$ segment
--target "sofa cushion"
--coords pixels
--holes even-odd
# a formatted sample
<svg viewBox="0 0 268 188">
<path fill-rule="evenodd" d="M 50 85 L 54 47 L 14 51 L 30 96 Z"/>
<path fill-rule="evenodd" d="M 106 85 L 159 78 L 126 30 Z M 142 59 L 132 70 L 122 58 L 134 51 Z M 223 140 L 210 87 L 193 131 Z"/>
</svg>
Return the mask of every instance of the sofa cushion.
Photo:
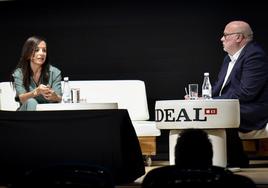
<svg viewBox="0 0 268 188">
<path fill-rule="evenodd" d="M 259 130 L 255 130 L 245 133 L 239 132 L 239 137 L 243 140 L 257 139 L 261 139 L 268 138 L 268 122 L 267 125 L 265 128 Z"/>
<path fill-rule="evenodd" d="M 80 98 L 86 100 L 89 104 L 90 102 L 99 103 L 117 103 L 119 109 L 127 109 L 129 113 L 131 120 L 149 120 L 149 113 L 148 109 L 146 91 L 144 82 L 140 80 L 99 80 L 95 81 L 70 81 L 70 88 L 80 88 Z"/>
<path fill-rule="evenodd" d="M 160 136 L 161 133 L 159 129 L 157 128 L 156 127 L 156 123 L 153 121 L 132 121 L 133 126 L 137 135 L 137 136 L 141 137 L 142 136 Z"/>
</svg>

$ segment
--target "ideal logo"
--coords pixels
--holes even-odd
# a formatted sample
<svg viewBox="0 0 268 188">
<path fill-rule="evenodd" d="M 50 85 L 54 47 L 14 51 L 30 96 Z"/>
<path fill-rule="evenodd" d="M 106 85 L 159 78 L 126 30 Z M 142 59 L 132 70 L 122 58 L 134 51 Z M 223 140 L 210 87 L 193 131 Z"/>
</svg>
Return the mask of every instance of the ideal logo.
<svg viewBox="0 0 268 188">
<path fill-rule="evenodd" d="M 199 108 L 193 108 L 191 112 L 187 112 L 185 108 L 181 108 L 179 112 L 177 113 L 175 113 L 175 109 L 157 109 L 155 110 L 156 122 L 162 122 L 160 121 L 169 122 L 173 122 L 178 121 L 176 122 L 185 121 L 183 122 L 192 121 L 207 121 L 207 116 L 210 115 L 217 115 L 217 108 L 203 108 L 205 109 Z M 189 114 L 194 114 L 193 117 L 190 117 Z"/>
</svg>

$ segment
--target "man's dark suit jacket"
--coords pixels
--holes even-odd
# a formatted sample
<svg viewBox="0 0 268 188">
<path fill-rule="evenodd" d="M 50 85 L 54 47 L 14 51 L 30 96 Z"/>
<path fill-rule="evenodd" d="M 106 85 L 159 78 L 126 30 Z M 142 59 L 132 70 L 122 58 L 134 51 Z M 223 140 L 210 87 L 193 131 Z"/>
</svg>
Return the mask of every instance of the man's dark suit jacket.
<svg viewBox="0 0 268 188">
<path fill-rule="evenodd" d="M 218 95 L 220 91 L 225 77 L 230 59 L 228 55 L 224 58 L 223 64 L 219 73 L 217 81 L 213 87 L 213 98 L 222 99 L 239 99 L 240 104 L 241 122 L 240 127 L 240 131 L 246 132 L 248 131 L 260 129 L 265 127 L 268 121 L 268 61 L 267 57 L 265 53 L 259 45 L 255 42 L 250 42 L 245 46 L 236 62 L 228 79 L 222 91 L 221 96 Z"/>
</svg>

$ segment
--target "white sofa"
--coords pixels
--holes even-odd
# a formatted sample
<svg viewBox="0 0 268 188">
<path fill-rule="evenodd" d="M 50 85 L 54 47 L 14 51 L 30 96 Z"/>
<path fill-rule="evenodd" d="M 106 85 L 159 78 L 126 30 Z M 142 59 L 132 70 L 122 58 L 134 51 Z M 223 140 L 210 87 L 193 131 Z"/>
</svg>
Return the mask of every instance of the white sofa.
<svg viewBox="0 0 268 188">
<path fill-rule="evenodd" d="M 127 109 L 129 113 L 131 119 L 135 130 L 140 142 L 141 147 L 143 154 L 147 156 L 146 160 L 149 165 L 151 162 L 150 156 L 156 154 L 156 142 L 155 140 L 156 136 L 160 136 L 160 130 L 156 126 L 155 121 L 149 121 L 149 113 L 148 109 L 146 92 L 145 83 L 140 80 L 99 80 L 97 81 L 70 81 L 71 88 L 80 88 L 80 98 L 85 100 L 89 103 L 117 103 L 119 109 Z M 18 108 L 19 104 L 14 100 L 15 92 L 10 82 L 0 82 L 0 110 L 14 111 Z"/>
</svg>

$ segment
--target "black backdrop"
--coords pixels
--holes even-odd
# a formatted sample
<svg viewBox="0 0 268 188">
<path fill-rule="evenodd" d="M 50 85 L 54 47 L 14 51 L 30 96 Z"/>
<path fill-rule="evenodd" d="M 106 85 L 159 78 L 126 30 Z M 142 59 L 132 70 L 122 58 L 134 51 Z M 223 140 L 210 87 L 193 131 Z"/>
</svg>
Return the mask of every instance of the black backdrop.
<svg viewBox="0 0 268 188">
<path fill-rule="evenodd" d="M 24 1 L 0 2 L 0 46 L 1 58 L 0 81 L 8 81 L 10 73 L 18 61 L 24 41 L 31 35 L 40 35 L 46 37 L 48 44 L 48 51 L 51 63 L 61 69 L 64 76 L 69 76 L 71 80 L 138 79 L 145 81 L 151 119 L 154 120 L 154 104 L 157 99 L 182 99 L 184 95 L 184 87 L 191 82 L 197 82 L 201 86 L 203 79 L 203 72 L 210 72 L 212 82 L 215 81 L 220 65 L 225 54 L 222 50 L 220 39 L 225 25 L 232 20 L 244 20 L 250 23 L 254 32 L 255 38 L 268 52 L 268 25 L 265 21 L 268 15 L 265 4 L 255 1 L 250 3 L 221 1 L 214 2 L 204 1 L 180 1 L 176 3 L 169 1 L 111 1 L 107 2 L 101 1 L 76 1 L 72 3 L 60 2 L 49 3 L 45 1 Z M 158 146 L 165 145 L 164 149 L 157 150 L 167 150 L 167 139 L 162 136 L 159 140 Z"/>
</svg>

